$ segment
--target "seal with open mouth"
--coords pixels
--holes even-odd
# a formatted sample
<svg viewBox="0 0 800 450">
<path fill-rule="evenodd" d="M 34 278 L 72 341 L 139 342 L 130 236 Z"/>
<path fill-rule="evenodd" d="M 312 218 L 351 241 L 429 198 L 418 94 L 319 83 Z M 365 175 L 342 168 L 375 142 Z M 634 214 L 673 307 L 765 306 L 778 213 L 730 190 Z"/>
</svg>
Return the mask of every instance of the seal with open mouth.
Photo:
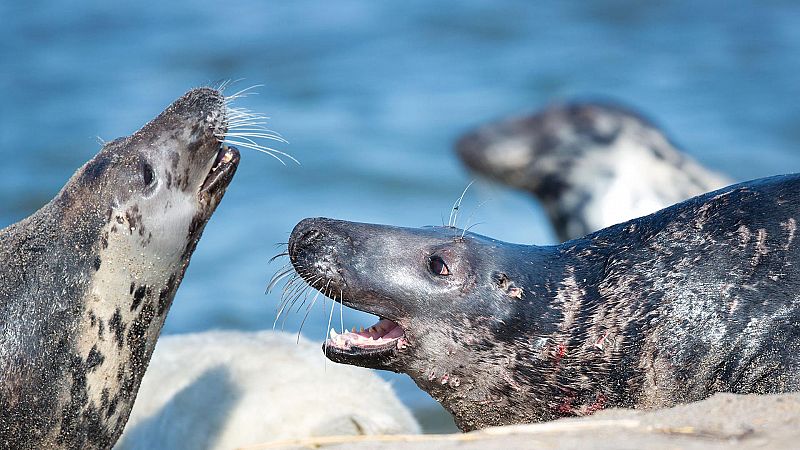
<svg viewBox="0 0 800 450">
<path fill-rule="evenodd" d="M 53 200 L 29 217 L 0 231 L 0 442 L 13 448 L 110 448 L 123 430 L 166 315 L 204 228 L 222 198 L 239 164 L 239 152 L 223 143 L 229 126 L 227 101 L 219 91 L 207 87 L 189 91 L 148 124 L 130 136 L 107 143 L 95 157 L 78 170 Z"/>
<path fill-rule="evenodd" d="M 287 250 L 297 273 L 313 287 L 349 307 L 377 315 L 380 321 L 366 330 L 338 333 L 332 331 L 324 350 L 336 362 L 405 373 L 451 412 L 462 430 L 588 414 L 609 407 L 652 408 L 699 400 L 718 392 L 743 393 L 774 393 L 800 390 L 800 247 L 795 244 L 800 206 L 800 175 L 787 175 L 738 184 L 694 198 L 655 213 L 555 246 L 514 245 L 450 227 L 412 229 L 318 218 L 302 220 L 292 232 Z"/>
<path fill-rule="evenodd" d="M 509 118 L 484 125 L 460 137 L 456 145 L 457 155 L 470 169 L 493 180 L 530 192 L 542 203 L 560 239 L 565 240 L 581 237 L 596 230 L 653 212 L 689 198 L 731 184 L 730 180 L 704 167 L 681 151 L 656 125 L 631 109 L 608 103 L 577 102 L 551 106 L 533 115 Z"/>
</svg>

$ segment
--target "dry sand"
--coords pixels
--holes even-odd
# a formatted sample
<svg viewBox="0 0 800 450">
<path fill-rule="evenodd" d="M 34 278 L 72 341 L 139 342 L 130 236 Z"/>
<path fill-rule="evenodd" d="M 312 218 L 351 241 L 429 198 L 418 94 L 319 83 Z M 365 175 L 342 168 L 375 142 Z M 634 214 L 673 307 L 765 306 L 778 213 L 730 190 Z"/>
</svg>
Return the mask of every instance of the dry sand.
<svg viewBox="0 0 800 450">
<path fill-rule="evenodd" d="M 800 394 L 770 395 L 763 396 L 747 395 L 718 394 L 701 402 L 655 411 L 611 410 L 599 412 L 591 417 L 561 420 L 539 424 L 499 427 L 463 434 L 398 436 L 370 436 L 328 437 L 298 441 L 285 441 L 253 446 L 246 449 L 313 449 L 365 450 L 380 449 L 479 450 L 490 449 L 507 450 L 519 448 L 550 449 L 768 449 L 800 449 Z"/>
</svg>

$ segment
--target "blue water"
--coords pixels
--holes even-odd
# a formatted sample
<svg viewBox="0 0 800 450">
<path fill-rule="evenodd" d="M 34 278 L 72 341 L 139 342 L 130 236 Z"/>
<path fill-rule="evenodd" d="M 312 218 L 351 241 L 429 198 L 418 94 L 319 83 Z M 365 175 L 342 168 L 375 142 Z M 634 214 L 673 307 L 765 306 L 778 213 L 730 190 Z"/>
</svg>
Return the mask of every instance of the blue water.
<svg viewBox="0 0 800 450">
<path fill-rule="evenodd" d="M 190 87 L 232 78 L 244 78 L 232 88 L 264 83 L 258 94 L 238 103 L 273 117 L 269 124 L 292 142 L 277 148 L 294 154 L 303 164 L 283 166 L 266 156 L 245 150 L 237 177 L 205 233 L 167 320 L 165 334 L 223 328 L 252 330 L 272 327 L 279 294 L 264 294 L 267 281 L 280 264 L 267 264 L 296 222 L 311 215 L 411 226 L 439 224 L 470 179 L 450 150 L 455 137 L 471 126 L 511 113 L 531 111 L 550 101 L 579 97 L 601 97 L 621 100 L 645 111 L 703 164 L 741 180 L 800 170 L 800 7 L 792 1 L 629 2 L 425 1 L 270 1 L 58 2 L 5 0 L 0 5 L 0 226 L 18 221 L 48 201 L 81 164 L 99 149 L 98 140 L 130 134 Z M 475 231 L 509 241 L 551 244 L 555 238 L 541 211 L 528 197 L 480 182 L 468 194 L 462 219 L 481 223 Z M 406 377 L 388 375 L 402 396 L 433 429 L 441 429 L 442 411 Z M 302 333 L 320 341 L 326 328 L 326 312 L 314 310 Z M 366 324 L 370 319 L 345 310 L 345 325 Z M 297 331 L 301 317 L 295 313 L 286 322 L 286 330 Z"/>
</svg>

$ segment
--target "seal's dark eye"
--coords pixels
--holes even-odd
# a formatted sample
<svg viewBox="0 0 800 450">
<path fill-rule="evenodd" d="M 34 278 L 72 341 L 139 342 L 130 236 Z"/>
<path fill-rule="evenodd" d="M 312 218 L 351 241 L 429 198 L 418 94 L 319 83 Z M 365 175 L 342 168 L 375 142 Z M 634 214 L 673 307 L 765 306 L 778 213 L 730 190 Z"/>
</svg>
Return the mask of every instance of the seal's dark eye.
<svg viewBox="0 0 800 450">
<path fill-rule="evenodd" d="M 145 187 L 146 186 L 150 186 L 154 179 L 154 175 L 152 167 L 149 163 L 144 163 L 142 167 L 142 173 Z"/>
<path fill-rule="evenodd" d="M 436 275 L 445 276 L 449 276 L 451 273 L 448 267 L 440 256 L 432 256 L 429 260 L 429 268 L 432 273 Z"/>
</svg>

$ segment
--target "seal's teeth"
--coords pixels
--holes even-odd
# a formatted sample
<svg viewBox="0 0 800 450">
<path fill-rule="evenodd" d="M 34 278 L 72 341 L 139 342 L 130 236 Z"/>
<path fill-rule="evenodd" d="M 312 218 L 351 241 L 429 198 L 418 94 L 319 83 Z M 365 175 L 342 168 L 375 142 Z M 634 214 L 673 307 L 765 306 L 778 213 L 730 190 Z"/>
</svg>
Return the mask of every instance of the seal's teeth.
<svg viewBox="0 0 800 450">
<path fill-rule="evenodd" d="M 356 328 L 354 325 L 352 328 L 352 332 L 354 333 L 356 332 Z"/>
<path fill-rule="evenodd" d="M 338 335 L 334 329 L 335 328 L 331 328 L 330 331 L 329 335 L 331 339 L 335 339 Z"/>
</svg>

